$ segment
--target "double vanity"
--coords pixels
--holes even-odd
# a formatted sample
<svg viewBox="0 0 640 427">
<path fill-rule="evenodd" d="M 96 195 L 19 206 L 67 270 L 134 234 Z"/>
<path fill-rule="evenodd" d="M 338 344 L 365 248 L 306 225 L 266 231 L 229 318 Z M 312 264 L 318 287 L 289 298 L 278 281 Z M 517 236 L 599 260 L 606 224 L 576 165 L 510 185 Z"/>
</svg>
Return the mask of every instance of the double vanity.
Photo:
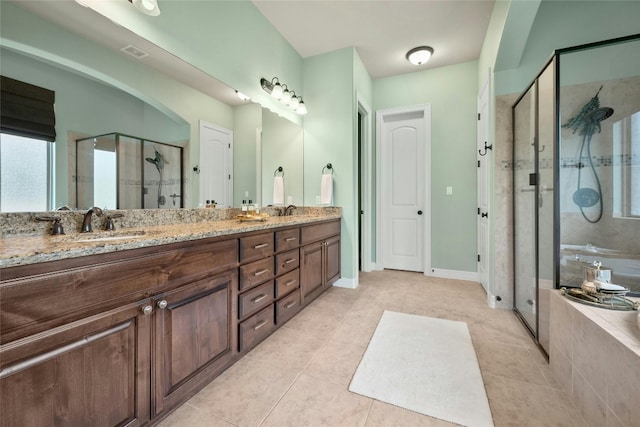
<svg viewBox="0 0 640 427">
<path fill-rule="evenodd" d="M 302 211 L 293 216 L 269 218 L 266 222 L 238 222 L 232 210 L 192 210 L 196 219 L 184 219 L 185 210 L 175 210 L 180 219 L 156 218 L 142 227 L 133 210 L 118 223 L 126 226 L 114 232 L 75 233 L 57 236 L 41 235 L 4 236 L 0 243 L 2 257 L 0 337 L 0 370 L 2 425 L 87 425 L 100 426 L 153 424 L 189 398 L 301 310 L 340 277 L 340 208 L 297 208 Z M 74 227 L 73 217 L 66 226 Z"/>
</svg>

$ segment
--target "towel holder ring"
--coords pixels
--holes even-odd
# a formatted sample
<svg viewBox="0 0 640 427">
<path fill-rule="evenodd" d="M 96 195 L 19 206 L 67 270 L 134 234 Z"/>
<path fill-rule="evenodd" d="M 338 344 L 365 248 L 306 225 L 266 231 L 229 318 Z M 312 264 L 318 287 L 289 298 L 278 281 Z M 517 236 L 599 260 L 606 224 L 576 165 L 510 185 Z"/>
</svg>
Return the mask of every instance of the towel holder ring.
<svg viewBox="0 0 640 427">
<path fill-rule="evenodd" d="M 331 171 L 331 175 L 333 175 L 334 172 L 333 167 L 331 163 L 328 163 L 327 165 L 323 167 L 322 172 L 322 174 L 324 174 L 326 168 L 327 169 Z"/>
<path fill-rule="evenodd" d="M 283 174 L 280 176 L 284 177 L 284 171 L 282 166 L 279 166 L 274 172 L 274 177 L 277 176 L 278 172 L 280 172 Z"/>
</svg>

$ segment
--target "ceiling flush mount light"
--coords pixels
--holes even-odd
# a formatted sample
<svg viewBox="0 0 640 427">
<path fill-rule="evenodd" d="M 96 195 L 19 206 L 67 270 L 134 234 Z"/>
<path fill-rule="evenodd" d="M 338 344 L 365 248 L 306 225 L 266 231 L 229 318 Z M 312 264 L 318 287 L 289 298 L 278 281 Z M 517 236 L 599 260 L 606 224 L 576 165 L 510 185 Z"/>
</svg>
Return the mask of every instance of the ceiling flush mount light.
<svg viewBox="0 0 640 427">
<path fill-rule="evenodd" d="M 161 13 L 158 5 L 157 0 L 129 0 L 136 8 L 145 14 L 152 16 L 157 16 Z"/>
<path fill-rule="evenodd" d="M 433 48 L 426 46 L 422 46 L 411 49 L 406 55 L 408 61 L 415 65 L 421 65 L 427 62 L 430 58 L 434 52 Z"/>
<path fill-rule="evenodd" d="M 297 95 L 294 90 L 289 90 L 286 84 L 281 84 L 278 78 L 275 77 L 270 81 L 261 77 L 260 83 L 262 88 L 273 97 L 292 109 L 298 114 L 302 115 L 307 114 L 307 110 L 301 96 Z"/>
</svg>

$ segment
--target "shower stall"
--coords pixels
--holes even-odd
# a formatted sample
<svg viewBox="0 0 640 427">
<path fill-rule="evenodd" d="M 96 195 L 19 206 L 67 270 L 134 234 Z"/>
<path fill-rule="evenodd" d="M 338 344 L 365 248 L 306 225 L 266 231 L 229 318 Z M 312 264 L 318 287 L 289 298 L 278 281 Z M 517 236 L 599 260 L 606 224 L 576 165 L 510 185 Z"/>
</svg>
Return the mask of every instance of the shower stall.
<svg viewBox="0 0 640 427">
<path fill-rule="evenodd" d="M 581 286 L 587 269 L 599 264 L 611 272 L 611 283 L 629 288 L 631 294 L 640 295 L 640 34 L 627 37 L 558 50 L 512 107 L 513 139 L 513 197 L 514 309 L 538 343 L 549 354 L 549 296 L 552 289 Z"/>
<path fill-rule="evenodd" d="M 93 206 L 104 207 L 109 209 L 176 208 L 183 207 L 183 148 L 143 138 L 117 133 L 110 133 L 76 140 L 76 169 L 74 177 L 76 188 L 76 208 L 87 209 Z"/>
</svg>

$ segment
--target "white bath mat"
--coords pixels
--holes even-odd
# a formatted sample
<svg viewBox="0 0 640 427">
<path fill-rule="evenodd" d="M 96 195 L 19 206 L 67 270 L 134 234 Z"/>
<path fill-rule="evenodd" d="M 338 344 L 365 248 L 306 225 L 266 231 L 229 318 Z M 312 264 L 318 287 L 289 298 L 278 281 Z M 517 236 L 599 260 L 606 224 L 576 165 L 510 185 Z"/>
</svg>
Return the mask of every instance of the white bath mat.
<svg viewBox="0 0 640 427">
<path fill-rule="evenodd" d="M 394 312 L 385 310 L 349 387 L 350 391 L 439 419 L 471 427 L 494 426 L 476 355 L 466 323 Z"/>
</svg>

